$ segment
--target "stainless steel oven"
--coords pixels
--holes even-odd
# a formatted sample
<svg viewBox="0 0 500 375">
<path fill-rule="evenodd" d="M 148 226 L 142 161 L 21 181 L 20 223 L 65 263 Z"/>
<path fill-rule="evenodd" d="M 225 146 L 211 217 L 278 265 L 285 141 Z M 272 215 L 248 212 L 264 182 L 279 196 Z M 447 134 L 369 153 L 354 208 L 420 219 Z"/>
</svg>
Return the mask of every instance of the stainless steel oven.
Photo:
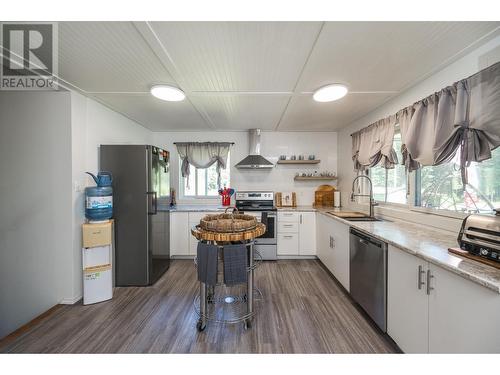
<svg viewBox="0 0 500 375">
<path fill-rule="evenodd" d="M 245 214 L 254 215 L 258 220 L 266 225 L 266 230 L 265 234 L 255 239 L 255 248 L 261 255 L 264 260 L 277 260 L 277 211 L 274 205 L 274 193 L 270 191 L 245 191 L 236 193 L 236 207 Z"/>
</svg>

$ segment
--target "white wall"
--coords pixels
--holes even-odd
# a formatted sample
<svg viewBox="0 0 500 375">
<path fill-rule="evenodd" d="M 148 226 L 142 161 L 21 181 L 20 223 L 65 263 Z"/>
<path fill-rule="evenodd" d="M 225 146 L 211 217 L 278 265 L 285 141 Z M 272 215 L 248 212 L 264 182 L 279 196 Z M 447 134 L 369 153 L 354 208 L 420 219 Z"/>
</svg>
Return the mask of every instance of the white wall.
<svg viewBox="0 0 500 375">
<path fill-rule="evenodd" d="M 72 271 L 71 281 L 66 286 L 62 303 L 74 303 L 82 297 L 81 224 L 85 222 L 84 207 L 84 186 L 94 186 L 94 180 L 84 172 L 88 171 L 95 174 L 98 170 L 99 148 L 101 144 L 150 144 L 152 140 L 152 132 L 124 116 L 93 100 L 72 91 L 71 96 L 72 164 L 72 217 L 73 229 L 72 233 L 73 249 L 69 264 Z"/>
<path fill-rule="evenodd" d="M 262 132 L 261 154 L 273 162 L 277 161 L 279 155 L 297 155 L 302 154 L 306 156 L 313 154 L 321 160 L 321 164 L 300 166 L 292 165 L 278 165 L 271 170 L 241 170 L 233 167 L 249 153 L 249 138 L 247 132 L 208 132 L 160 132 L 154 133 L 153 144 L 171 151 L 171 178 L 172 186 L 179 190 L 179 158 L 173 142 L 194 141 L 230 141 L 235 143 L 231 150 L 231 187 L 237 190 L 271 190 L 276 192 L 283 191 L 296 191 L 298 205 L 311 205 L 314 201 L 314 192 L 321 182 L 295 182 L 293 179 L 296 172 L 332 171 L 337 173 L 337 132 Z M 182 200 L 178 203 L 187 202 Z M 208 201 L 197 201 L 203 203 Z"/>
<path fill-rule="evenodd" d="M 70 276 L 70 264 L 66 263 L 71 253 L 71 129 L 70 94 L 66 92 L 0 92 L 0 318 L 0 338 L 4 336 L 60 302 L 64 284 Z"/>
<path fill-rule="evenodd" d="M 339 133 L 339 186 L 342 193 L 342 205 L 354 207 L 348 200 L 352 182 L 355 175 L 351 158 L 351 139 L 350 134 L 380 119 L 393 114 L 399 110 L 459 80 L 467 77 L 477 72 L 481 69 L 500 60 L 500 36 L 493 39 L 455 62 L 399 95 L 380 107 L 343 129 Z M 402 217 L 409 220 L 451 230 L 457 232 L 462 221 L 459 219 L 449 219 L 433 215 L 411 212 L 407 210 L 382 210 L 384 214 Z"/>
</svg>

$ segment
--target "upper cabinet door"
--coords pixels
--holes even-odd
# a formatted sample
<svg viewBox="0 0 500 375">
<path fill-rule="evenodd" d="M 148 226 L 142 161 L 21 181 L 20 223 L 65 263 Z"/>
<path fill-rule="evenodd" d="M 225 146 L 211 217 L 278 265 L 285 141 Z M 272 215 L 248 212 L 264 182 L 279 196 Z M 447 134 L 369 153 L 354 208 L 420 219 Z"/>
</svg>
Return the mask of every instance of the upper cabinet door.
<svg viewBox="0 0 500 375">
<path fill-rule="evenodd" d="M 430 271 L 432 276 L 431 283 L 432 289 L 429 296 L 429 348 L 431 353 L 500 353 L 500 294 L 441 268 L 430 264 Z"/>
<path fill-rule="evenodd" d="M 316 212 L 301 212 L 299 215 L 299 255 L 316 255 Z"/>
<path fill-rule="evenodd" d="M 426 275 L 428 263 L 423 260 L 394 247 L 389 244 L 388 251 L 388 271 L 387 332 L 405 353 L 428 353 L 428 297 L 426 293 Z"/>
</svg>

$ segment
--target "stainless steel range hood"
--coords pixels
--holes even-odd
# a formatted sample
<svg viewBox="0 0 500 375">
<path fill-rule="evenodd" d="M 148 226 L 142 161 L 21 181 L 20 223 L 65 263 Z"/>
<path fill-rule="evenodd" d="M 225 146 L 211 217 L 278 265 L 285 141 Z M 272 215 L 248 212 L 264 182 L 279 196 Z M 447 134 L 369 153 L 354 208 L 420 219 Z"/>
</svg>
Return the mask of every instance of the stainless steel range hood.
<svg viewBox="0 0 500 375">
<path fill-rule="evenodd" d="M 235 167 L 241 169 L 264 169 L 273 168 L 274 164 L 266 159 L 260 155 L 260 150 L 261 142 L 260 144 L 261 130 L 259 129 L 251 129 L 249 132 L 249 138 L 250 149 L 249 155 L 239 162 Z"/>
</svg>

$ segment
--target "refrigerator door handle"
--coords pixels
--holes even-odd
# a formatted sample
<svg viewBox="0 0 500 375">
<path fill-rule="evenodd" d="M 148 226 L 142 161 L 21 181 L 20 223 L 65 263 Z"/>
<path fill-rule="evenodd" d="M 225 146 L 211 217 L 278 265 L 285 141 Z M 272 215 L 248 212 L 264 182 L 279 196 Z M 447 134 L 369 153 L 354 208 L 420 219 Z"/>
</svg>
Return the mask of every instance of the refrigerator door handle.
<svg viewBox="0 0 500 375">
<path fill-rule="evenodd" d="M 151 191 L 153 192 L 146 192 L 147 195 L 153 195 L 154 206 L 154 210 L 153 212 L 149 212 L 149 201 L 148 204 L 148 214 L 151 215 L 156 215 L 158 211 L 157 200 L 157 192 L 155 191 Z"/>
</svg>

